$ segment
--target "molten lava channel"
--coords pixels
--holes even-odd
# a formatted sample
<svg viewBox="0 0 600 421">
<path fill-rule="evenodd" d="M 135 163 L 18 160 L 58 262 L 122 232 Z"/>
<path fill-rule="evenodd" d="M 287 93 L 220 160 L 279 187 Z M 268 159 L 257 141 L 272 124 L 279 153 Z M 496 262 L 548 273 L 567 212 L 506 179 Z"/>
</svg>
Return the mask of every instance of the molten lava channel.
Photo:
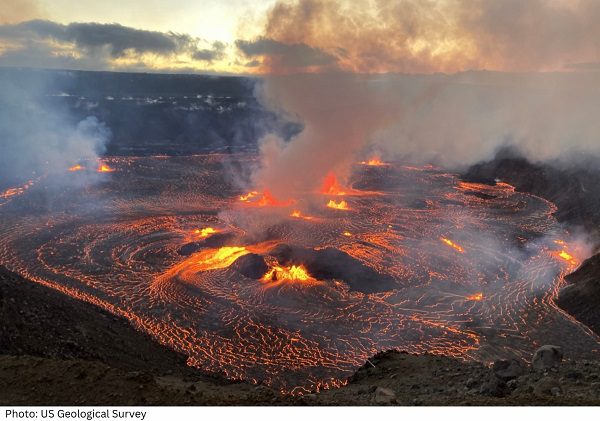
<svg viewBox="0 0 600 421">
<path fill-rule="evenodd" d="M 461 253 L 464 253 L 464 249 L 460 246 L 451 240 L 444 237 L 441 237 L 440 240 L 445 244 L 449 246 L 455 250 Z"/>
<path fill-rule="evenodd" d="M 222 269 L 230 266 L 240 257 L 251 252 L 246 247 L 238 246 L 227 246 L 216 249 L 212 249 L 203 251 L 194 256 L 194 260 L 196 268 L 202 271 L 207 270 Z"/>
</svg>

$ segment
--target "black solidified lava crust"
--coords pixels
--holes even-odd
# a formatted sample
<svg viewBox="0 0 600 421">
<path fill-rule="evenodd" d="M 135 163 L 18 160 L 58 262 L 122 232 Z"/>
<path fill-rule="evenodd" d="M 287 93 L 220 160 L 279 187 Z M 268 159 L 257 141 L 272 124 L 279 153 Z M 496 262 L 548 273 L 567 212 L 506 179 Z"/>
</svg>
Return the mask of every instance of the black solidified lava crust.
<svg viewBox="0 0 600 421">
<path fill-rule="evenodd" d="M 373 293 L 389 291 L 394 288 L 395 282 L 391 276 L 381 274 L 346 253 L 331 247 L 316 250 L 302 247 L 280 244 L 269 253 L 282 264 L 288 265 L 292 264 L 303 265 L 314 278 L 325 280 L 335 279 L 344 281 L 353 290 L 365 293 Z"/>
</svg>

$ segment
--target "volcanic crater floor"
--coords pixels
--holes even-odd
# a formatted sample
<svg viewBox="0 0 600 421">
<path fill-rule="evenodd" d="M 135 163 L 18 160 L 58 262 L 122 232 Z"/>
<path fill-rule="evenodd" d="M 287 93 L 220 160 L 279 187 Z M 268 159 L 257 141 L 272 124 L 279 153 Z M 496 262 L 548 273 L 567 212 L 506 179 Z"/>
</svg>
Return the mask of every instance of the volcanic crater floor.
<svg viewBox="0 0 600 421">
<path fill-rule="evenodd" d="M 243 191 L 228 182 L 227 161 L 233 157 L 215 154 L 189 157 L 108 158 L 112 172 L 103 174 L 98 184 L 78 182 L 79 173 L 66 174 L 74 180 L 58 190 L 49 175 L 0 206 L 0 263 L 22 276 L 94 304 L 124 318 L 157 341 L 185 355 L 190 366 L 231 379 L 269 386 L 286 394 L 299 395 L 346 385 L 351 374 L 371 356 L 387 349 L 454 357 L 465 361 L 486 362 L 499 358 L 529 359 L 537 346 L 547 343 L 563 346 L 571 359 L 597 358 L 599 347 L 598 336 L 556 307 L 554 300 L 565 275 L 578 265 L 577 247 L 554 217 L 555 205 L 536 196 L 517 192 L 508 184 L 487 185 L 462 182 L 454 175 L 432 167 L 415 168 L 393 163 L 385 166 L 358 165 L 345 192 L 309 192 L 284 203 Z M 240 162 L 255 160 L 255 156 L 235 156 Z"/>
</svg>

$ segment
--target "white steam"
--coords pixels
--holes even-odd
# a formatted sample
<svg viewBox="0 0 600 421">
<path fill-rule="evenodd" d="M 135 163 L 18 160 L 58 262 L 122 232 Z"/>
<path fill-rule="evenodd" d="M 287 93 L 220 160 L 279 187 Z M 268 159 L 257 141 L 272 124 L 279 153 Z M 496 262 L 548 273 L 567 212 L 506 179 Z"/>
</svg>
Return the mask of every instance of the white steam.
<svg viewBox="0 0 600 421">
<path fill-rule="evenodd" d="M 381 75 L 375 76 L 336 74 L 297 75 L 267 78 L 258 88 L 258 96 L 264 106 L 302 123 L 305 129 L 287 143 L 273 133 L 261 140 L 261 168 L 253 175 L 256 188 L 268 189 L 282 198 L 291 197 L 300 192 L 317 188 L 327 173 L 333 171 L 342 176 L 349 173 L 350 165 L 364 156 L 366 150 L 373 149 L 383 152 L 383 159 L 399 159 L 414 163 L 431 163 L 453 169 L 460 169 L 483 159 L 491 158 L 496 150 L 507 145 L 517 146 L 531 161 L 566 160 L 579 154 L 600 155 L 600 72 L 580 73 L 534 73 L 526 74 L 482 72 L 469 72 L 453 75 Z"/>
<path fill-rule="evenodd" d="M 7 76 L 0 79 L 0 143 L 0 184 L 3 188 L 21 183 L 32 178 L 49 175 L 49 183 L 60 184 L 72 182 L 74 178 L 66 175 L 68 168 L 79 163 L 88 162 L 95 167 L 97 159 L 104 151 L 111 134 L 109 129 L 95 117 L 88 117 L 80 121 L 71 114 L 65 105 L 52 101 L 46 94 L 52 90 L 50 77 L 42 83 L 18 84 Z M 78 175 L 77 180 L 82 181 L 82 175 Z"/>
</svg>

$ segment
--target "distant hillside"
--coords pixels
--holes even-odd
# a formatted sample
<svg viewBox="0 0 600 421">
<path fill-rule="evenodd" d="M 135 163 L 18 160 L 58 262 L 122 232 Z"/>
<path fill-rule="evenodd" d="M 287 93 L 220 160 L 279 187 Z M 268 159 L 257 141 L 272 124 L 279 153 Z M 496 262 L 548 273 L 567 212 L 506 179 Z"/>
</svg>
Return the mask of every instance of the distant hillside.
<svg viewBox="0 0 600 421">
<path fill-rule="evenodd" d="M 277 116 L 266 110 L 258 103 L 253 94 L 258 79 L 240 77 L 174 74 L 127 73 L 7 68 L 0 68 L 0 84 L 5 83 L 34 97 L 35 102 L 54 110 L 60 110 L 75 123 L 89 116 L 95 116 L 111 130 L 112 136 L 106 150 L 106 155 L 153 155 L 157 154 L 182 155 L 215 151 L 242 150 L 256 150 L 258 140 L 268 132 L 275 132 L 286 138 L 300 129 L 297 125 L 283 121 Z"/>
<path fill-rule="evenodd" d="M 89 97 L 116 96 L 130 95 L 135 96 L 143 95 L 160 96 L 204 95 L 223 96 L 229 96 L 241 98 L 253 96 L 254 85 L 258 79 L 245 77 L 179 74 L 129 73 L 119 72 L 32 69 L 24 68 L 0 67 L 0 78 L 9 78 L 14 83 L 26 86 L 33 84 L 44 85 L 45 94 L 58 94 L 81 95 Z"/>
</svg>

